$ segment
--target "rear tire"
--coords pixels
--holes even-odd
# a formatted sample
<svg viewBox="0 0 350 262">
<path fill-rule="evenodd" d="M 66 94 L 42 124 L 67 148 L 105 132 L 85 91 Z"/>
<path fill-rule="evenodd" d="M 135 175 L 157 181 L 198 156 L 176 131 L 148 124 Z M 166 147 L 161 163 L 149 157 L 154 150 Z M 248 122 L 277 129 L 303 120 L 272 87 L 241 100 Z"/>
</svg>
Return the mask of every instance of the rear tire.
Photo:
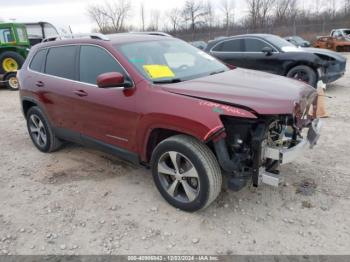
<svg viewBox="0 0 350 262">
<path fill-rule="evenodd" d="M 61 147 L 62 143 L 55 135 L 51 127 L 47 118 L 40 108 L 36 106 L 29 108 L 27 115 L 27 128 L 32 141 L 37 148 L 42 152 L 47 153 L 53 152 L 57 150 Z"/>
<path fill-rule="evenodd" d="M 19 70 L 22 66 L 25 60 L 21 55 L 13 51 L 6 51 L 0 54 L 0 74 L 8 73 L 9 72 L 13 72 Z M 14 63 L 9 62 L 9 61 L 13 61 Z"/>
<path fill-rule="evenodd" d="M 18 80 L 16 76 L 17 73 L 15 72 L 11 72 L 13 73 L 7 73 L 4 78 L 3 81 L 5 81 L 5 84 L 6 88 L 12 91 L 18 91 L 19 87 Z"/>
<path fill-rule="evenodd" d="M 317 86 L 318 78 L 316 73 L 311 67 L 303 65 L 301 65 L 293 68 L 288 72 L 286 76 L 290 78 L 293 78 L 304 82 L 314 87 L 315 89 Z"/>
<path fill-rule="evenodd" d="M 218 196 L 222 187 L 222 176 L 220 167 L 212 151 L 204 144 L 194 138 L 183 135 L 178 135 L 169 138 L 161 142 L 155 149 L 153 153 L 151 162 L 154 181 L 159 191 L 168 203 L 175 207 L 188 212 L 193 212 L 208 207 Z"/>
</svg>

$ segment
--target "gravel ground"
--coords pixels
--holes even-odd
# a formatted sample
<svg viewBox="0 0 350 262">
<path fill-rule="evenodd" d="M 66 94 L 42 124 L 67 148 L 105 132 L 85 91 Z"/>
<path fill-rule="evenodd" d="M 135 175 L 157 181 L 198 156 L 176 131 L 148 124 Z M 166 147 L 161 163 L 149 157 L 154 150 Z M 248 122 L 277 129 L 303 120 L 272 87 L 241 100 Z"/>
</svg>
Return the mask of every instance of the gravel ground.
<svg viewBox="0 0 350 262">
<path fill-rule="evenodd" d="M 348 74 L 327 89 L 327 105 L 330 118 L 324 120 L 323 132 L 318 146 L 294 163 L 283 167 L 282 171 L 286 174 L 286 186 L 277 189 L 265 185 L 257 189 L 248 187 L 239 193 L 226 191 L 206 210 L 193 214 L 184 213 L 173 208 L 165 202 L 155 188 L 149 171 L 126 163 L 115 157 L 75 145 L 68 145 L 59 152 L 52 154 L 42 154 L 31 144 L 19 105 L 18 93 L 0 89 L 0 161 L 0 254 L 194 254 L 350 254 L 350 163 L 349 159 L 350 101 L 350 70 Z M 307 185 L 309 190 L 300 190 L 300 185 Z"/>
</svg>

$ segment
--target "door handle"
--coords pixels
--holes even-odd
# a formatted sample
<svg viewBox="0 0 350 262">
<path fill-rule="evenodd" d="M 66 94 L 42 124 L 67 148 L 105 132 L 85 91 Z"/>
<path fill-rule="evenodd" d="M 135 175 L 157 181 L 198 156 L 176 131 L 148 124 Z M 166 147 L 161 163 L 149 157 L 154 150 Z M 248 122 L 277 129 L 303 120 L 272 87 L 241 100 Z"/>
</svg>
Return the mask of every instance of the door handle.
<svg viewBox="0 0 350 262">
<path fill-rule="evenodd" d="M 83 90 L 77 90 L 73 91 L 73 93 L 80 97 L 83 97 L 88 95 L 88 93 Z"/>
<path fill-rule="evenodd" d="M 36 84 L 37 87 L 44 87 L 45 86 L 44 82 L 40 81 L 37 81 Z"/>
</svg>

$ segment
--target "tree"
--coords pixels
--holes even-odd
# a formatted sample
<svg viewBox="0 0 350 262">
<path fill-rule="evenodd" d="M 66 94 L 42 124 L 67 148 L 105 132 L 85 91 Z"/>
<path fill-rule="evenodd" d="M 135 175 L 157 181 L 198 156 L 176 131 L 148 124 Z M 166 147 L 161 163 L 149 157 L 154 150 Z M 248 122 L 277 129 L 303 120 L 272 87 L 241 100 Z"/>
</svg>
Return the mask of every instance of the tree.
<svg viewBox="0 0 350 262">
<path fill-rule="evenodd" d="M 247 0 L 248 6 L 248 15 L 247 22 L 248 24 L 253 30 L 259 28 L 264 28 L 268 25 L 271 14 L 275 1 L 276 0 Z"/>
<path fill-rule="evenodd" d="M 89 5 L 87 9 L 88 15 L 97 25 L 98 26 L 98 30 L 102 33 L 107 33 L 109 25 L 108 24 L 108 20 L 106 16 L 105 16 L 100 8 L 100 6 L 96 5 Z"/>
<path fill-rule="evenodd" d="M 141 27 L 142 31 L 145 31 L 145 12 L 144 3 L 142 2 L 140 6 L 141 23 Z"/>
<path fill-rule="evenodd" d="M 294 22 L 295 19 L 298 12 L 297 5 L 297 0 L 279 0 L 275 2 L 275 6 L 274 21 L 276 25 L 285 25 L 289 22 Z"/>
<path fill-rule="evenodd" d="M 125 21 L 130 13 L 131 9 L 131 4 L 129 0 L 114 0 L 116 1 L 106 2 L 100 5 L 90 5 L 87 10 L 90 17 L 97 24 L 99 28 L 100 32 L 104 33 L 113 32 L 120 32 L 125 30 Z"/>
<path fill-rule="evenodd" d="M 151 16 L 150 23 L 148 29 L 150 31 L 158 31 L 159 29 L 160 12 L 159 10 L 155 9 L 154 8 L 151 12 L 150 18 Z"/>
<path fill-rule="evenodd" d="M 349 14 L 350 12 L 350 0 L 344 0 L 344 9 L 346 14 Z"/>
<path fill-rule="evenodd" d="M 179 29 L 181 21 L 181 11 L 177 8 L 173 8 L 173 9 L 169 11 L 167 15 L 171 25 L 171 29 L 174 33 L 175 32 Z"/>
<path fill-rule="evenodd" d="M 231 27 L 234 22 L 234 16 L 235 8 L 233 0 L 221 0 L 220 5 L 220 10 L 222 11 L 224 18 L 223 22 L 226 30 L 226 34 L 228 35 L 230 27 Z"/>
<path fill-rule="evenodd" d="M 195 0 L 187 0 L 183 9 L 182 13 L 185 19 L 185 20 L 190 22 L 190 27 L 193 34 L 194 34 L 197 26 L 198 25 L 203 23 L 203 19 L 205 15 L 204 7 L 203 6 L 202 2 L 199 2 Z"/>
</svg>

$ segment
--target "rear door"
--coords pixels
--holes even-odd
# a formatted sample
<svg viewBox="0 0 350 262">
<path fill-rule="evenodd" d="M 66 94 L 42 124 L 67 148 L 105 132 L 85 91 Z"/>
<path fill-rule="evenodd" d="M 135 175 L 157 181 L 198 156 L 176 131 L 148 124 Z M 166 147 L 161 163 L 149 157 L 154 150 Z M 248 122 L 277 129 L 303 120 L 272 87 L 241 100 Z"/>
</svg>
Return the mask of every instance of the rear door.
<svg viewBox="0 0 350 262">
<path fill-rule="evenodd" d="M 228 40 L 224 40 L 216 44 L 210 51 L 211 54 L 225 63 L 228 64 L 235 66 L 242 67 L 246 67 L 246 65 L 244 59 L 243 40 L 241 39 L 230 39 Z"/>
<path fill-rule="evenodd" d="M 45 111 L 49 118 L 52 125 L 56 128 L 77 131 L 77 128 L 74 113 L 76 110 L 75 98 L 72 92 L 72 83 L 77 79 L 76 64 L 76 57 L 78 53 L 78 46 L 74 45 L 69 45 L 63 46 L 52 47 L 39 51 L 33 59 L 30 65 L 30 71 L 31 69 L 36 76 L 31 78 L 32 83 L 31 84 L 36 90 L 35 94 L 38 96 L 37 98 L 44 106 Z M 46 58 L 45 63 L 39 63 L 45 56 Z"/>
</svg>

